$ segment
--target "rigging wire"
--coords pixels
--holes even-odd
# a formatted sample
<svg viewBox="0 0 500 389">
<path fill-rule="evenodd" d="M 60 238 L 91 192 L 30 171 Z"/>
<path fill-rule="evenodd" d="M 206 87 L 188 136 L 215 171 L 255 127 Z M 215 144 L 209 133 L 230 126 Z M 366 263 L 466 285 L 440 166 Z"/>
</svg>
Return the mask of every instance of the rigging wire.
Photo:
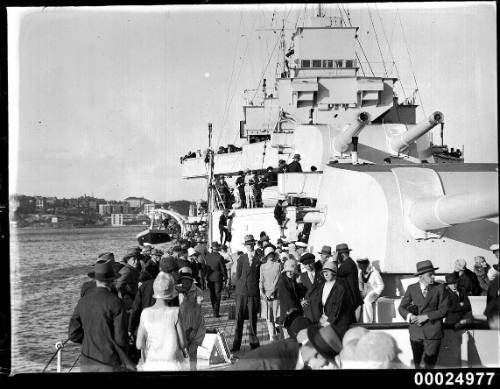
<svg viewBox="0 0 500 389">
<path fill-rule="evenodd" d="M 413 69 L 413 65 L 408 47 L 408 46 L 407 42 L 402 23 L 400 16 L 399 10 L 396 5 L 396 9 L 404 40 L 406 47 L 407 52 L 409 59 L 413 78 L 415 83 L 416 89 L 416 91 L 419 97 L 420 105 L 422 109 L 424 116 L 427 116 L 425 112 L 421 96 L 416 78 L 415 73 Z"/>
<path fill-rule="evenodd" d="M 382 63 L 384 69 L 385 75 L 386 78 L 387 76 L 387 71 L 382 51 L 379 43 L 378 36 L 376 29 L 374 25 L 372 16 L 371 11 L 369 6 L 367 6 L 368 10 L 368 12 L 372 27 L 375 34 L 376 41 L 379 51 L 381 57 Z"/>
<path fill-rule="evenodd" d="M 277 36 L 276 43 L 269 57 L 269 59 L 263 71 L 258 84 L 256 88 L 255 92 L 251 100 L 252 101 L 253 101 L 257 93 L 268 67 L 272 59 L 272 57 L 277 47 L 280 42 L 280 36 Z M 288 18 L 293 7 L 293 5 L 292 5 L 289 10 L 286 17 L 285 18 L 285 22 L 286 22 Z"/>
<path fill-rule="evenodd" d="M 213 145 L 218 145 L 224 131 L 224 125 L 228 110 L 228 105 L 231 89 L 233 78 L 236 59 L 237 55 L 237 51 L 240 40 L 240 33 L 242 24 L 243 16 L 242 10 L 240 12 L 240 19 L 237 34 L 237 40 L 234 51 L 232 66 L 231 73 L 228 84 L 228 88 L 226 100 L 221 120 L 222 125 L 220 130 L 216 141 Z"/>
<path fill-rule="evenodd" d="M 407 98 L 404 86 L 401 78 L 399 72 L 392 50 L 390 42 L 387 37 L 386 32 L 385 34 L 385 29 L 383 26 L 382 20 L 378 8 L 376 7 L 377 12 L 385 39 L 386 39 L 390 56 L 391 56 L 392 62 L 396 71 L 397 76 L 402 89 L 405 100 Z"/>
<path fill-rule="evenodd" d="M 358 63 L 359 63 L 361 71 L 362 71 L 363 77 L 366 77 L 366 75 L 362 64 L 359 58 L 359 56 L 357 52 L 355 52 L 356 58 Z M 338 7 L 341 20 L 343 25 L 347 26 L 347 24 L 344 20 L 343 14 L 342 13 L 342 9 L 341 11 L 340 6 L 337 2 L 337 7 Z"/>
<path fill-rule="evenodd" d="M 374 73 L 369 60 L 368 59 L 361 43 L 357 35 L 356 33 L 355 39 L 359 45 L 364 57 L 373 76 L 374 77 L 375 77 L 375 73 Z M 343 10 L 347 17 L 349 24 L 350 27 L 352 27 L 352 25 L 349 14 L 345 9 L 343 5 L 342 6 Z M 359 61 L 359 57 L 357 57 L 360 64 L 361 67 L 361 61 Z M 364 71 L 363 69 L 363 73 L 364 75 Z"/>
<path fill-rule="evenodd" d="M 231 95 L 227 109 L 227 114 L 225 117 L 221 127 L 224 128 L 229 116 L 229 111 L 233 101 L 235 95 L 237 90 L 237 84 L 239 80 L 243 66 L 244 63 L 246 59 L 246 55 L 248 51 L 249 44 L 249 40 L 247 38 L 247 44 L 245 48 L 245 50 L 241 58 L 241 62 L 239 66 L 238 75 L 237 75 L 232 94 Z M 236 132 L 236 136 L 232 140 L 231 144 L 234 144 L 236 140 L 239 133 L 240 132 Z M 252 26 L 251 31 L 254 29 L 257 19 L 257 17 L 256 17 Z"/>
<path fill-rule="evenodd" d="M 62 342 L 62 344 L 61 348 L 58 348 L 57 348 L 55 352 L 47 363 L 42 371 L 42 373 L 44 373 L 50 364 L 56 356 L 59 353 L 60 349 L 64 347 L 65 345 L 70 339 L 69 338 Z"/>
</svg>

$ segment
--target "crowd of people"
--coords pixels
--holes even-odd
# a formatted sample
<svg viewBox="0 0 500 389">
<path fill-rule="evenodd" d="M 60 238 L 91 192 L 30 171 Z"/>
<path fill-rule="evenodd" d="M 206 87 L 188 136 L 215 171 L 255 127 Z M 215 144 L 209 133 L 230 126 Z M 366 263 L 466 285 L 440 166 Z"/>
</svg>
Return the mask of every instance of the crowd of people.
<svg viewBox="0 0 500 389">
<path fill-rule="evenodd" d="M 373 304 L 381 295 L 385 286 L 381 275 L 368 258 L 351 259 L 349 246 L 345 243 L 337 244 L 334 251 L 325 244 L 317 254 L 309 253 L 307 241 L 286 242 L 280 238 L 274 245 L 263 230 L 258 241 L 250 234 L 244 237 L 244 250 L 232 254 L 228 245 L 214 242 L 208 247 L 200 236 L 196 241 L 181 240 L 166 253 L 150 246 L 130 248 L 121 260 L 116 261 L 113 252 L 99 253 L 88 281 L 81 286 L 81 297 L 70 320 L 69 339 L 82 344 L 80 363 L 81 371 L 158 370 L 197 370 L 197 350 L 207 333 L 201 309 L 204 289 L 208 289 L 214 318 L 219 317 L 222 294 L 228 299 L 234 285 L 235 303 L 235 329 L 231 353 L 238 357 L 242 342 L 244 321 L 248 320 L 249 345 L 252 350 L 240 357 L 230 368 L 235 370 L 308 368 L 315 369 L 352 368 L 393 368 L 401 366 L 396 341 L 388 333 L 367 331 L 361 325 L 374 322 Z M 454 265 L 454 272 L 447 274 L 444 283 L 435 282 L 434 275 L 435 268 L 430 260 L 417 262 L 415 275 L 420 279 L 407 288 L 398 309 L 400 314 L 409 324 L 410 340 L 415 367 L 434 367 L 442 344 L 451 347 L 457 343 L 453 335 L 443 337 L 443 322 L 458 327 L 473 321 L 469 296 L 487 295 L 487 307 L 485 313 L 492 328 L 498 328 L 498 263 L 491 268 L 483 257 L 475 257 L 473 271 L 469 270 L 465 260 L 459 258 Z M 257 333 L 257 320 L 259 316 L 266 320 L 270 344 L 261 347 Z M 491 247 L 498 260 L 498 244 Z"/>
</svg>

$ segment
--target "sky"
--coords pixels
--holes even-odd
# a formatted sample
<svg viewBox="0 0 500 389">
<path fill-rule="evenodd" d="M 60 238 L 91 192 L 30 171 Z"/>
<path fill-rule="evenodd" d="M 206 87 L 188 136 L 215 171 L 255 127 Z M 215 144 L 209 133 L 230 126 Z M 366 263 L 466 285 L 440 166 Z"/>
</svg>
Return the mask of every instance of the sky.
<svg viewBox="0 0 500 389">
<path fill-rule="evenodd" d="M 285 24 L 287 39 L 298 21 L 315 13 L 313 5 L 286 4 L 204 5 L 189 6 L 8 8 L 9 136 L 9 193 L 76 198 L 86 193 L 100 198 L 119 200 L 131 196 L 143 196 L 155 201 L 196 200 L 206 197 L 205 179 L 182 180 L 179 156 L 208 146 L 208 122 L 213 123 L 215 145 L 239 144 L 239 121 L 243 119 L 244 90 L 257 88 L 261 78 L 267 78 L 269 87 L 275 73 L 277 32 L 272 30 Z M 390 3 L 348 4 L 344 9 L 349 12 L 352 24 L 360 27 L 358 35 L 368 59 L 380 70 L 383 57 L 391 76 L 401 75 L 397 90 L 401 99 L 419 89 L 417 121 L 438 109 L 445 114 L 445 142 L 450 147 L 464 147 L 465 162 L 498 162 L 496 23 L 495 2 L 479 3 Z M 326 16 L 338 16 L 343 6 L 325 5 Z M 435 143 L 439 141 L 439 130 L 433 130 Z M 390 65 L 394 57 L 397 67 Z"/>
</svg>

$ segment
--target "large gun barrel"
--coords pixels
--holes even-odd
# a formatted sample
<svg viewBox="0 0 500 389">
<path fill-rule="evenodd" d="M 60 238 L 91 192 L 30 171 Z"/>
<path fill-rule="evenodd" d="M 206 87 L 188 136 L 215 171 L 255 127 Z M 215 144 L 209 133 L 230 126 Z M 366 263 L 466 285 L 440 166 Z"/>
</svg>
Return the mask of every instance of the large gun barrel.
<svg viewBox="0 0 500 389">
<path fill-rule="evenodd" d="M 411 222 L 418 228 L 425 231 L 435 230 L 477 220 L 495 217 L 499 215 L 498 200 L 498 191 L 494 190 L 487 192 L 480 192 L 452 195 L 446 195 L 436 198 L 432 198 L 417 200 L 410 208 L 409 215 Z"/>
<path fill-rule="evenodd" d="M 391 145 L 392 149 L 398 152 L 400 151 L 409 145 L 414 141 L 429 131 L 439 123 L 443 123 L 444 116 L 440 111 L 435 111 L 428 119 L 421 122 L 415 125 L 408 131 L 404 133 L 400 134 L 396 136 L 391 139 Z"/>
<path fill-rule="evenodd" d="M 370 120 L 370 114 L 367 112 L 362 112 L 357 116 L 357 121 L 347 128 L 344 132 L 340 134 L 334 139 L 333 144 L 335 151 L 342 153 L 347 151 L 352 141 L 352 137 L 356 137 L 362 131 L 365 126 Z"/>
</svg>

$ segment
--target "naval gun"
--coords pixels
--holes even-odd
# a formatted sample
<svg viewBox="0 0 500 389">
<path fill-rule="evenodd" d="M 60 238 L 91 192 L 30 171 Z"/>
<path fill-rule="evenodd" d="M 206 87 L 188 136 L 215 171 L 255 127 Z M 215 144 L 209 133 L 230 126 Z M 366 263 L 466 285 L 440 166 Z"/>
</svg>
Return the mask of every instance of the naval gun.
<svg viewBox="0 0 500 389">
<path fill-rule="evenodd" d="M 352 257 L 367 257 L 383 272 L 387 288 L 385 292 L 389 297 L 395 292 L 390 285 L 396 285 L 397 281 L 414 274 L 416 263 L 424 259 L 431 260 L 435 266 L 440 268 L 440 274 L 453 271 L 453 262 L 458 258 L 466 258 L 471 268 L 475 256 L 482 255 L 491 263 L 490 245 L 498 241 L 498 164 L 426 164 L 404 165 L 368 165 L 330 164 L 325 166 L 314 211 L 304 216 L 304 221 L 311 223 L 309 246 L 313 252 L 325 245 L 334 245 L 345 241 L 352 250 Z"/>
<path fill-rule="evenodd" d="M 415 125 L 407 131 L 391 136 L 389 141 L 391 150 L 392 149 L 396 155 L 397 154 L 409 146 L 413 142 L 434 128 L 436 125 L 444 122 L 444 115 L 439 111 L 435 111 L 425 120 Z"/>
<path fill-rule="evenodd" d="M 491 190 L 488 192 L 481 192 L 465 193 L 453 195 L 446 195 L 435 198 L 426 198 L 416 201 L 410 208 L 409 213 L 409 217 L 412 223 L 418 228 L 425 231 L 430 231 L 479 220 L 491 218 L 498 216 L 498 191 Z"/>
<path fill-rule="evenodd" d="M 335 137 L 333 141 L 333 148 L 336 153 L 340 154 L 346 152 L 352 142 L 353 137 L 357 138 L 359 134 L 370 121 L 370 115 L 368 112 L 364 111 L 357 116 L 356 121 L 340 134 Z"/>
</svg>

